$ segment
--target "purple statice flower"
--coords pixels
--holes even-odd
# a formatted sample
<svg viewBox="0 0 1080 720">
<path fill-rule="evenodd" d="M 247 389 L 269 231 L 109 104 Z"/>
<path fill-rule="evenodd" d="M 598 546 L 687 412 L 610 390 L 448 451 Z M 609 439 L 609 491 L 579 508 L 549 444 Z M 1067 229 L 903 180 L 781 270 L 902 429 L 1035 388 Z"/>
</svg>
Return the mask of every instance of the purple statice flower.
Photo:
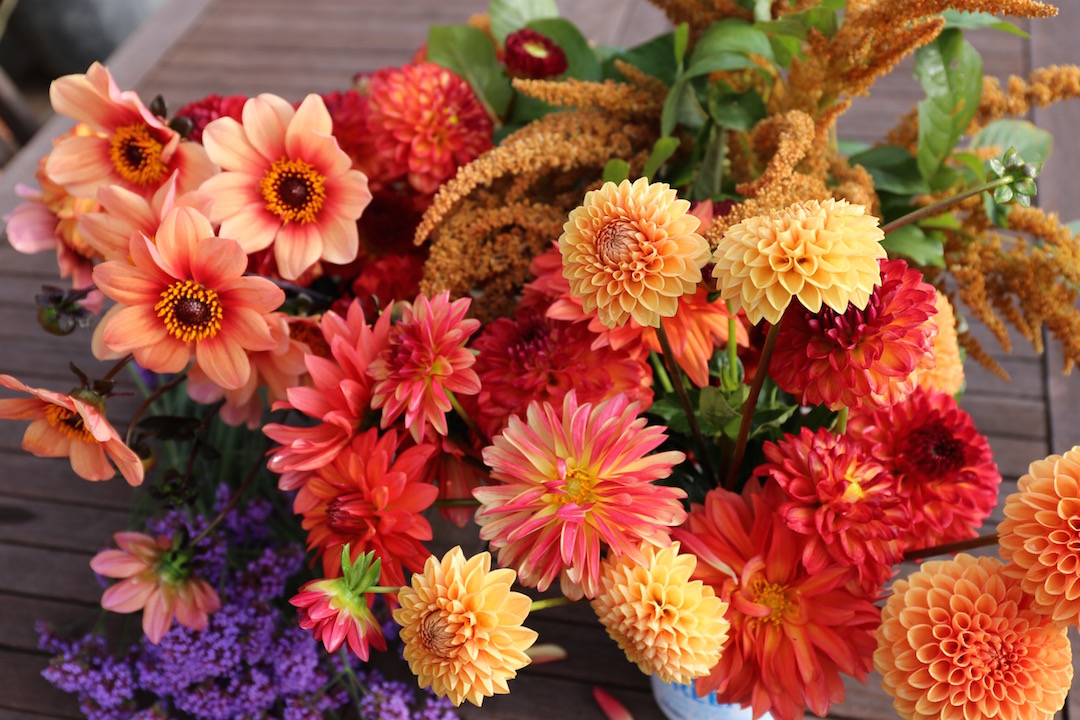
<svg viewBox="0 0 1080 720">
<path fill-rule="evenodd" d="M 418 696 L 407 683 L 384 678 L 378 671 L 373 670 L 364 677 L 367 691 L 361 700 L 359 708 L 361 720 L 458 720 L 452 703 L 444 698 L 438 698 L 429 692 L 422 693 Z"/>
<path fill-rule="evenodd" d="M 219 532 L 213 530 L 195 546 L 195 555 L 192 561 L 192 568 L 195 573 L 215 585 L 226 567 L 227 544 L 225 537 Z M 153 535 L 165 535 L 173 538 L 179 532 L 185 533 L 190 538 L 195 538 L 206 529 L 208 522 L 201 514 L 190 518 L 184 509 L 174 508 L 166 511 L 160 515 L 146 522 L 146 533 Z"/>
<path fill-rule="evenodd" d="M 264 540 L 269 534 L 269 520 L 273 514 L 274 510 L 273 504 L 267 499 L 262 497 L 255 497 L 229 511 L 224 518 L 223 525 L 229 536 L 247 542 Z M 225 484 L 218 486 L 215 501 L 215 513 L 220 512 L 227 506 L 235 491 Z"/>
<path fill-rule="evenodd" d="M 47 626 L 39 625 L 39 647 L 56 654 L 42 674 L 48 681 L 61 690 L 78 695 L 81 709 L 89 720 L 128 720 L 134 709 L 133 701 L 136 685 L 130 664 L 109 654 L 104 638 L 92 634 L 73 641 L 64 640 L 55 635 Z"/>
</svg>

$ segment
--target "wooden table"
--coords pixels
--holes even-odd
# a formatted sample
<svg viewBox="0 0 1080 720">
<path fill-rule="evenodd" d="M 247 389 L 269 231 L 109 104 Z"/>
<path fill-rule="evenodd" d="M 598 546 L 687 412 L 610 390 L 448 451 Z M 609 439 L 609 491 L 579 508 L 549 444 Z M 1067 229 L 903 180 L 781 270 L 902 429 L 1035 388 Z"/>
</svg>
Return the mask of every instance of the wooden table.
<svg viewBox="0 0 1080 720">
<path fill-rule="evenodd" d="M 109 66 L 122 88 L 135 88 L 147 99 L 161 92 L 173 108 L 211 92 L 222 94 L 272 92 L 294 100 L 306 94 L 345 88 L 354 72 L 403 63 L 425 39 L 428 25 L 460 22 L 487 6 L 482 0 L 171 0 L 110 59 Z M 0 720 L 80 717 L 72 698 L 51 688 L 39 675 L 47 657 L 36 649 L 35 619 L 67 624 L 93 613 L 101 592 L 87 565 L 90 556 L 109 542 L 111 533 L 126 526 L 132 492 L 120 481 L 93 484 L 76 479 L 65 462 L 34 459 L 20 451 L 21 423 L 0 423 Z M 462 716 L 521 720 L 602 718 L 591 698 L 591 687 L 599 684 L 620 698 L 640 720 L 661 718 L 649 692 L 647 679 L 625 660 L 583 607 L 544 612 L 531 621 L 544 642 L 560 643 L 571 651 L 568 661 L 527 668 L 513 684 L 511 696 L 490 699 L 481 711 L 464 710 Z M 1080 381 L 1060 376 L 1060 351 L 1054 346 L 1042 357 L 1020 344 L 1013 356 L 996 355 L 1014 378 L 1006 385 L 974 365 L 968 369 L 968 389 L 963 404 L 989 438 L 1006 481 L 1002 500 L 1031 461 L 1080 443 Z M 55 280 L 55 260 L 46 256 L 21 256 L 7 246 L 0 248 L 0 369 L 30 383 L 62 389 L 72 383 L 67 360 L 95 369 L 86 334 L 54 339 L 36 328 L 32 298 L 41 283 Z M 986 72 L 1001 76 L 1048 64 L 1080 61 L 1074 40 L 1080 33 L 1080 6 L 1064 1 L 1060 18 L 1030 25 L 1030 41 L 987 30 L 969 34 L 984 55 Z M 1073 220 L 1080 194 L 1073 176 L 1080 163 L 1080 145 L 1071 139 L 1080 125 L 1080 107 L 1075 103 L 1034 112 L 1033 121 L 1055 133 L 1057 144 L 1040 182 L 1039 202 Z M 666 30 L 661 14 L 642 0 L 560 1 L 564 11 L 598 44 L 631 44 Z M 921 97 L 908 61 L 841 119 L 841 136 L 873 142 Z M 57 117 L 0 175 L 0 215 L 15 206 L 14 184 L 30 181 L 38 160 L 68 121 Z M 873 677 L 868 688 L 851 683 L 848 702 L 835 709 L 835 718 L 894 718 L 889 701 Z"/>
</svg>

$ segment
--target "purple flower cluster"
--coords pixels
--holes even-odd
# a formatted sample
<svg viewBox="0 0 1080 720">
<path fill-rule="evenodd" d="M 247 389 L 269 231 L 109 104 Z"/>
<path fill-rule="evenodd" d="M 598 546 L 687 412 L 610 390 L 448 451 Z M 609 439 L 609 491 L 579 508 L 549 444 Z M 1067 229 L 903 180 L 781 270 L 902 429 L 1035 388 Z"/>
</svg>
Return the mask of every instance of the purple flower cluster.
<svg viewBox="0 0 1080 720">
<path fill-rule="evenodd" d="M 419 699 L 406 683 L 383 678 L 378 672 L 373 670 L 364 679 L 368 691 L 361 700 L 359 708 L 361 720 L 457 720 L 453 705 L 446 698 L 438 698 L 426 692 Z"/>
</svg>

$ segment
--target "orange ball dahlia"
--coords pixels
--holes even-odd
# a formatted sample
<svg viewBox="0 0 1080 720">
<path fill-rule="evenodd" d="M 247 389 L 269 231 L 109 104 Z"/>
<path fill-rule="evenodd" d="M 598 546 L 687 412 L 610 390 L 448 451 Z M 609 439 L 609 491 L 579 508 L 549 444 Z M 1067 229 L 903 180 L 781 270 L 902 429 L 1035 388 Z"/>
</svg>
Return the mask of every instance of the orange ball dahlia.
<svg viewBox="0 0 1080 720">
<path fill-rule="evenodd" d="M 937 311 L 928 321 L 936 326 L 937 332 L 933 337 L 933 347 L 931 355 L 917 368 L 917 380 L 920 387 L 944 392 L 955 396 L 963 386 L 965 378 L 962 359 L 960 354 L 955 315 L 952 305 L 944 294 L 936 291 L 935 304 Z"/>
<path fill-rule="evenodd" d="M 935 312 L 933 287 L 922 280 L 922 275 L 900 259 L 881 262 L 881 284 L 874 287 L 864 310 L 850 304 L 841 314 L 826 306 L 815 313 L 799 305 L 789 307 L 780 328 L 769 373 L 781 389 L 797 397 L 805 405 L 823 404 L 834 410 L 844 407 L 887 407 L 911 393 L 917 382 L 916 368 L 929 361 L 936 325 L 927 321 Z"/>
<path fill-rule="evenodd" d="M 428 687 L 437 695 L 446 697 L 457 706 L 466 700 L 480 707 L 484 698 L 509 692 L 507 681 L 531 661 L 525 651 L 536 641 L 537 633 L 522 626 L 529 612 L 531 602 L 528 596 L 511 590 L 516 574 L 508 569 L 491 570 L 491 556 L 487 551 L 466 559 L 460 547 L 454 547 L 441 558 L 429 556 L 422 570 L 412 576 L 411 587 L 404 587 L 397 596 L 401 607 L 393 612 L 394 620 L 401 626 L 400 637 L 404 644 L 404 656 L 421 687 Z"/>
<path fill-rule="evenodd" d="M 646 419 L 637 417 L 641 407 L 622 394 L 600 404 L 579 403 L 573 390 L 565 396 L 561 408 L 535 402 L 528 405 L 525 420 L 512 415 L 507 428 L 483 452 L 483 460 L 491 469 L 491 478 L 499 484 L 475 489 L 472 494 L 482 503 L 475 520 L 481 527 L 480 537 L 499 550 L 499 565 L 515 567 L 524 585 L 545 590 L 559 577 L 564 595 L 573 599 L 596 596 L 599 591 L 600 556 L 606 546 L 614 556 L 624 555 L 643 563 L 642 542 L 663 547 L 669 544 L 669 528 L 681 524 L 686 515 L 679 500 L 686 495 L 681 489 L 658 485 L 685 456 L 682 452 L 670 451 L 648 455 L 665 441 L 664 426 L 646 426 Z"/>
<path fill-rule="evenodd" d="M 1017 580 L 1008 575 L 999 559 L 961 554 L 952 560 L 927 562 L 907 579 L 894 582 L 894 592 L 883 609 L 874 666 L 883 676 L 883 688 L 894 697 L 894 707 L 904 720 L 971 720 L 975 718 L 1011 718 L 1015 720 L 1052 720 L 1065 701 L 1072 679 L 1071 649 L 1065 628 L 1052 625 L 1049 617 L 1037 613 Z"/>
<path fill-rule="evenodd" d="M 646 177 L 632 183 L 627 179 L 618 185 L 610 182 L 586 194 L 582 205 L 571 212 L 558 242 L 563 261 L 563 275 L 569 280 L 571 293 L 581 299 L 584 311 L 589 314 L 595 309 L 600 320 L 607 328 L 625 325 L 631 317 L 642 326 L 658 327 L 661 318 L 675 316 L 680 296 L 695 292 L 702 278 L 701 269 L 709 260 L 709 245 L 696 231 L 701 222 L 689 213 L 690 203 L 677 197 L 677 192 L 664 183 L 650 183 Z"/>
<path fill-rule="evenodd" d="M 745 220 L 729 228 L 716 247 L 714 274 L 723 298 L 731 302 L 734 310 L 743 310 L 753 325 L 765 319 L 774 324 L 779 321 L 793 298 L 816 314 L 824 303 L 838 313 L 845 313 L 850 303 L 860 310 L 865 308 L 871 293 L 880 280 L 878 259 L 887 256 L 881 242 L 884 236 L 875 217 L 864 214 L 864 206 L 848 204 L 844 199 L 795 203 L 785 209 Z"/>
<path fill-rule="evenodd" d="M 467 82 L 452 72 L 433 63 L 425 63 L 381 70 L 371 77 L 367 88 L 368 104 L 368 129 L 374 140 L 377 166 L 380 174 L 373 179 L 383 183 L 406 177 L 410 186 L 420 193 L 433 194 L 443 182 L 456 175 L 457 168 L 468 163 L 492 147 L 493 123 Z"/>
<path fill-rule="evenodd" d="M 847 432 L 871 446 L 871 454 L 900 482 L 900 493 L 909 505 L 911 524 L 903 536 L 905 551 L 975 537 L 976 529 L 996 506 L 1001 478 L 986 437 L 979 433 L 970 416 L 958 406 L 952 396 L 944 393 L 917 388 L 906 400 L 883 410 L 852 412 Z"/>
<path fill-rule="evenodd" d="M 719 659 L 729 628 L 725 615 L 728 606 L 716 597 L 712 587 L 699 580 L 690 580 L 698 562 L 694 555 L 679 553 L 679 542 L 660 550 L 648 544 L 641 547 L 645 563 L 639 563 L 625 556 L 607 559 L 602 563 L 600 592 L 591 605 L 610 636 L 645 675 L 656 674 L 663 682 L 683 684 L 708 674 Z"/>
<path fill-rule="evenodd" d="M 1075 447 L 1063 455 L 1053 455 L 1031 464 L 1028 473 L 1019 479 L 1018 491 L 1006 497 L 1004 510 L 1005 518 L 998 526 L 1001 557 L 1009 562 L 1003 572 L 1020 580 L 1024 591 L 1033 597 L 1033 610 L 1052 617 L 1056 624 L 1080 625 L 1080 447 Z"/>
<path fill-rule="evenodd" d="M 775 480 L 791 498 L 777 510 L 791 529 L 808 537 L 801 560 L 810 573 L 818 572 L 834 564 L 855 568 L 867 595 L 876 596 L 884 582 L 892 576 L 892 566 L 901 561 L 904 549 L 901 537 L 909 522 L 907 503 L 900 495 L 897 481 L 862 445 L 844 435 L 837 435 L 824 428 L 814 432 L 804 427 L 798 435 L 787 434 L 779 443 L 767 442 L 763 448 L 767 461 L 755 470 L 755 474 Z"/>
</svg>

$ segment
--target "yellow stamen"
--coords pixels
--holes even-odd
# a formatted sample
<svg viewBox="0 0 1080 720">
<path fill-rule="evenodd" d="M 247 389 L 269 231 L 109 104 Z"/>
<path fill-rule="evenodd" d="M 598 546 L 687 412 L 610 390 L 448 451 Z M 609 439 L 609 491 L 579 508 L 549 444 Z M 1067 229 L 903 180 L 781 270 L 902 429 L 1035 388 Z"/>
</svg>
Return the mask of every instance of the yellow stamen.
<svg viewBox="0 0 1080 720">
<path fill-rule="evenodd" d="M 749 589 L 754 597 L 754 603 L 770 608 L 771 614 L 760 618 L 756 620 L 771 622 L 775 627 L 783 622 L 783 615 L 792 608 L 793 604 L 787 596 L 785 587 L 775 583 L 771 583 L 763 579 L 758 579 L 751 582 Z"/>
<path fill-rule="evenodd" d="M 110 157 L 117 171 L 123 179 L 133 184 L 144 187 L 160 184 L 168 174 L 168 165 L 162 160 L 163 145 L 152 135 L 149 127 L 144 122 L 118 128 L 111 140 Z"/>
<path fill-rule="evenodd" d="M 558 504 L 563 505 L 571 503 L 582 505 L 595 501 L 596 497 L 593 491 L 596 480 L 594 475 L 586 471 L 576 468 L 568 468 L 563 479 L 565 483 L 562 494 L 557 495 L 553 498 Z"/>
<path fill-rule="evenodd" d="M 154 306 L 158 316 L 162 318 L 165 326 L 170 334 L 184 342 L 199 341 L 214 337 L 221 328 L 223 309 L 216 292 L 190 280 L 175 282 L 161 294 L 161 300 Z"/>
<path fill-rule="evenodd" d="M 81 442 L 88 443 L 97 441 L 86 427 L 80 414 L 63 406 L 50 404 L 45 409 L 45 418 L 48 424 L 59 431 L 68 438 Z"/>
<path fill-rule="evenodd" d="M 290 160 L 283 157 L 276 160 L 260 182 L 260 189 L 266 201 L 266 209 L 286 222 L 310 223 L 315 222 L 326 198 L 324 184 L 326 179 L 310 165 L 302 160 Z"/>
</svg>

